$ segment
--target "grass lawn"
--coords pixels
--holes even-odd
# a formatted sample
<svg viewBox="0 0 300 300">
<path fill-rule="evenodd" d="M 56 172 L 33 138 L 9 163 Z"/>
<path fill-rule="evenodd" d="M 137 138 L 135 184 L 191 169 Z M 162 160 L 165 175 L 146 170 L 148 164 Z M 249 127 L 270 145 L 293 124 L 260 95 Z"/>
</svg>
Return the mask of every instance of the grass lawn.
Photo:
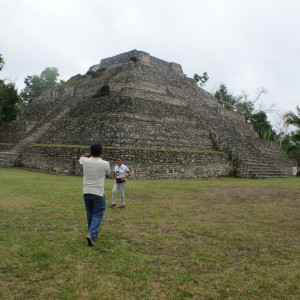
<svg viewBox="0 0 300 300">
<path fill-rule="evenodd" d="M 253 180 L 232 178 L 185 180 L 129 180 L 126 189 L 126 209 L 107 208 L 101 230 L 101 236 L 94 247 L 86 247 L 86 217 L 82 197 L 82 178 L 33 172 L 24 170 L 0 168 L 0 299 L 156 299 L 300 299 L 300 178 Z M 108 179 L 106 183 L 107 205 L 111 202 L 112 179 Z"/>
</svg>

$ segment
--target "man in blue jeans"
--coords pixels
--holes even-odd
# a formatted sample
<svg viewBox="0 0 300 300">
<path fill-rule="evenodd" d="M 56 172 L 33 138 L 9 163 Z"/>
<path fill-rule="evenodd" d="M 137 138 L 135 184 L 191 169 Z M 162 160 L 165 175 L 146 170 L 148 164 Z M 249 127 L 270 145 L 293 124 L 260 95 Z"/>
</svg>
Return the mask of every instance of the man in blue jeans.
<svg viewBox="0 0 300 300">
<path fill-rule="evenodd" d="M 109 162 L 106 161 L 101 158 L 102 152 L 102 146 L 98 144 L 93 144 L 90 148 L 90 153 L 85 154 L 80 157 L 79 162 L 83 167 L 83 196 L 85 204 L 87 214 L 88 232 L 86 237 L 88 246 L 93 246 L 95 240 L 98 239 L 99 231 L 100 226 L 102 221 L 106 206 L 104 188 L 105 176 L 109 176 L 111 173 Z"/>
</svg>

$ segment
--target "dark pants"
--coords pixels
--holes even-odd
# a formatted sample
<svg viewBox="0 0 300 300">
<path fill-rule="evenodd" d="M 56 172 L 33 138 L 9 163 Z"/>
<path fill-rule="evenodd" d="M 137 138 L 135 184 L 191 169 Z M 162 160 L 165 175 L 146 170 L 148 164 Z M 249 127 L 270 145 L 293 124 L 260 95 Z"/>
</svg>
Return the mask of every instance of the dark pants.
<svg viewBox="0 0 300 300">
<path fill-rule="evenodd" d="M 88 231 L 88 235 L 94 240 L 98 238 L 99 228 L 101 224 L 105 210 L 106 205 L 105 200 L 105 196 L 100 196 L 92 194 L 84 194 L 83 196 L 85 204 L 87 215 Z"/>
</svg>

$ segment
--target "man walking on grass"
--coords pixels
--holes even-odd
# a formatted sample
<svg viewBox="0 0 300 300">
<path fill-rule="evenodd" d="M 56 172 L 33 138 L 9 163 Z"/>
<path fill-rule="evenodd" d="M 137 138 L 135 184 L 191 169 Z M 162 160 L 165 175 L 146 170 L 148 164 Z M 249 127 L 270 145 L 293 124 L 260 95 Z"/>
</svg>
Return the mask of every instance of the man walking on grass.
<svg viewBox="0 0 300 300">
<path fill-rule="evenodd" d="M 109 162 L 106 161 L 101 158 L 102 152 L 102 146 L 98 144 L 93 144 L 90 148 L 90 153 L 85 154 L 80 157 L 79 162 L 83 167 L 83 197 L 85 204 L 87 216 L 88 232 L 86 237 L 88 246 L 93 246 L 94 242 L 99 236 L 99 229 L 102 221 L 106 206 L 104 188 L 105 176 L 109 176 L 111 173 Z"/>
</svg>

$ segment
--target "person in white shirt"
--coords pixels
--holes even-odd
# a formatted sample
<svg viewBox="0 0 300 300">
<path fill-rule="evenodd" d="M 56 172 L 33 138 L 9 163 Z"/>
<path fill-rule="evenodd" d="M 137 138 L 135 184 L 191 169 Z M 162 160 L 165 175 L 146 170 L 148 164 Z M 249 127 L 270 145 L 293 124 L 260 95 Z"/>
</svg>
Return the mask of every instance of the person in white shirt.
<svg viewBox="0 0 300 300">
<path fill-rule="evenodd" d="M 106 205 L 105 200 L 105 196 L 104 185 L 106 176 L 110 176 L 111 172 L 109 163 L 101 158 L 102 150 L 102 146 L 98 144 L 93 144 L 90 148 L 90 153 L 85 154 L 80 157 L 79 162 L 83 167 L 83 197 L 86 209 L 87 214 L 88 232 L 86 238 L 89 246 L 93 246 L 95 240 L 98 239 L 100 225 L 101 225 Z"/>
<path fill-rule="evenodd" d="M 116 179 L 112 190 L 112 201 L 111 208 L 116 207 L 116 198 L 117 192 L 119 189 L 120 193 L 120 203 L 119 208 L 125 208 L 125 190 L 126 182 L 127 178 L 131 175 L 131 173 L 128 167 L 124 164 L 123 165 L 123 161 L 122 157 L 117 157 L 116 161 L 116 165 L 114 169 L 113 177 Z"/>
</svg>

